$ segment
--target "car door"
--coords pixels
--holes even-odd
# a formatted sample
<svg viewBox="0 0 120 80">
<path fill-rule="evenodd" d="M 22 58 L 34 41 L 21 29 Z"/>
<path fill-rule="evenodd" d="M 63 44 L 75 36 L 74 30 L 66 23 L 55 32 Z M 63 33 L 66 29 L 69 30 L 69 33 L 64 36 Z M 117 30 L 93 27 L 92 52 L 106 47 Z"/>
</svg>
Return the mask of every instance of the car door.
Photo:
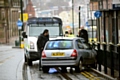
<svg viewBox="0 0 120 80">
<path fill-rule="evenodd" d="M 81 58 L 79 57 L 84 57 L 84 48 L 80 40 L 81 39 L 76 39 L 78 40 L 75 40 L 76 49 L 78 53 L 78 57 Z"/>
<path fill-rule="evenodd" d="M 81 44 L 77 46 L 80 48 L 78 49 L 83 48 L 82 52 L 83 52 L 85 53 L 81 56 L 84 56 L 84 58 L 92 58 L 96 56 L 96 52 L 95 51 L 91 46 L 90 44 L 85 42 L 84 39 L 79 39 L 79 43 L 81 43 Z M 81 46 L 82 44 L 82 47 Z"/>
</svg>

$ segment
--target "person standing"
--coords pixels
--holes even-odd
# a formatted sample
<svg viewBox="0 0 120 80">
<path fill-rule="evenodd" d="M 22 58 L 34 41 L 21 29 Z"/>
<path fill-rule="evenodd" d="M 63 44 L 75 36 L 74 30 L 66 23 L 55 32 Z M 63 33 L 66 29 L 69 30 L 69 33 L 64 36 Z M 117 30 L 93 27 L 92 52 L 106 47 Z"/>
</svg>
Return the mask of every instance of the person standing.
<svg viewBox="0 0 120 80">
<path fill-rule="evenodd" d="M 39 35 L 37 42 L 37 47 L 40 54 L 39 65 L 39 70 L 43 69 L 41 67 L 41 59 L 42 55 L 41 57 L 43 49 L 46 43 L 49 39 L 49 30 L 47 29 L 45 29 L 41 35 L 40 33 L 40 37 Z"/>
<path fill-rule="evenodd" d="M 79 33 L 78 37 L 81 37 L 85 39 L 88 44 L 88 34 L 87 30 L 84 29 L 84 27 L 80 27 L 82 28 L 80 29 L 78 35 Z"/>
<path fill-rule="evenodd" d="M 68 37 L 75 37 L 73 33 L 71 31 L 70 34 L 69 33 Z"/>
<path fill-rule="evenodd" d="M 69 34 L 68 31 L 65 31 L 65 33 L 64 37 L 68 37 Z"/>
</svg>

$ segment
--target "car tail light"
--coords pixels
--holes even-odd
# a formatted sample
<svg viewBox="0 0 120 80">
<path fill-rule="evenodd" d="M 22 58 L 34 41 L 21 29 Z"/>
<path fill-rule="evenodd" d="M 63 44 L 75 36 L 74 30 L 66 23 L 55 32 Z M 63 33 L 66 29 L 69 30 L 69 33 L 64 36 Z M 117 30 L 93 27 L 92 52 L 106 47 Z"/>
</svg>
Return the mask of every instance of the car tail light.
<svg viewBox="0 0 120 80">
<path fill-rule="evenodd" d="M 77 57 L 77 55 L 78 55 L 76 50 L 73 50 L 72 55 L 71 53 L 71 57 Z"/>
<path fill-rule="evenodd" d="M 46 56 L 45 52 L 43 50 L 42 54 L 42 58 L 45 58 Z"/>
</svg>

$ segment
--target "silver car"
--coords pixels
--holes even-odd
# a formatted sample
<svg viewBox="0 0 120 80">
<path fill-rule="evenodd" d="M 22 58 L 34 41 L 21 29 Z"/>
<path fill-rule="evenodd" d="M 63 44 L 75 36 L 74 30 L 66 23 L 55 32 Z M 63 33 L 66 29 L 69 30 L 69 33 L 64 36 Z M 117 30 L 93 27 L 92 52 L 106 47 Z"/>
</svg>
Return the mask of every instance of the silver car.
<svg viewBox="0 0 120 80">
<path fill-rule="evenodd" d="M 81 70 L 83 66 L 87 66 L 90 65 L 90 66 L 95 68 L 96 66 L 96 56 L 97 54 L 95 50 L 91 48 L 91 46 L 87 43 L 84 42 L 86 41 L 82 38 L 80 38 L 74 37 L 76 38 L 62 37 L 64 38 L 59 38 L 51 40 L 49 40 L 46 44 L 42 53 L 41 63 L 43 71 L 43 72 L 47 72 L 48 71 L 50 67 L 63 67 L 61 68 L 70 67 L 74 67 L 77 72 Z"/>
</svg>

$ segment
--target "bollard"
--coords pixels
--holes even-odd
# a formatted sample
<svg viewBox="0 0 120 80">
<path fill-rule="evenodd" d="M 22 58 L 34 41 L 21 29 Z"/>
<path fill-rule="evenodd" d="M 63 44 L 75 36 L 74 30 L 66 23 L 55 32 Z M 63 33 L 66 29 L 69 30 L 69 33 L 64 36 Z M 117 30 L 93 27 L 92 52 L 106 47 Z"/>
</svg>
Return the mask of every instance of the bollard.
<svg viewBox="0 0 120 80">
<path fill-rule="evenodd" d="M 119 67 L 120 65 L 120 44 L 117 44 L 118 48 L 119 58 Z M 119 79 L 120 77 L 120 66 L 119 68 Z"/>
<path fill-rule="evenodd" d="M 22 50 L 24 47 L 24 41 L 22 37 L 20 47 Z"/>
<path fill-rule="evenodd" d="M 107 49 L 106 51 L 107 47 L 107 45 L 104 41 L 102 44 L 103 44 L 103 54 L 104 56 L 103 57 L 104 61 L 103 59 L 104 63 L 103 62 L 104 65 L 104 71 L 106 75 L 107 73 L 107 53 L 106 55 Z"/>
<path fill-rule="evenodd" d="M 101 71 L 101 58 L 99 58 L 101 53 L 100 52 L 100 42 L 97 43 L 98 52 L 97 50 L 98 55 L 97 53 L 97 58 L 98 60 L 97 59 L 98 65 L 98 70 Z"/>
<path fill-rule="evenodd" d="M 110 45 L 110 49 L 111 59 L 111 76 L 115 77 L 114 76 L 114 59 L 113 54 L 114 46 L 112 42 L 110 42 L 109 45 Z"/>
<path fill-rule="evenodd" d="M 21 41 L 21 43 L 20 48 L 23 49 L 24 47 L 24 41 Z"/>
</svg>

